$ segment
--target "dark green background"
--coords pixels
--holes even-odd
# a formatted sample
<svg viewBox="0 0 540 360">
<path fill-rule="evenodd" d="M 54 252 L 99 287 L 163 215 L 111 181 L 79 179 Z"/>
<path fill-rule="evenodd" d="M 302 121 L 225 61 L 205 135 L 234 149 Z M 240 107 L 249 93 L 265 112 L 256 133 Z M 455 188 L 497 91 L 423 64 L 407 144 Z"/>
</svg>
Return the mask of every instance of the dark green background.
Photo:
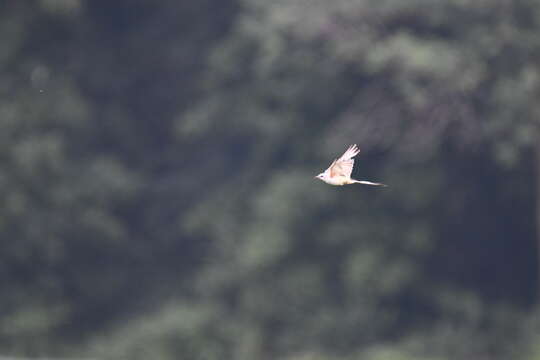
<svg viewBox="0 0 540 360">
<path fill-rule="evenodd" d="M 88 357 L 100 359 L 377 360 L 540 360 L 540 318 L 538 314 L 538 226 L 540 91 L 540 2 L 532 0 L 498 1 L 428 0 L 217 0 L 179 1 L 3 0 L 0 9 L 0 355 L 35 357 Z M 332 187 L 312 178 L 354 142 L 361 147 L 353 177 L 388 183 L 388 188 L 358 186 Z"/>
</svg>

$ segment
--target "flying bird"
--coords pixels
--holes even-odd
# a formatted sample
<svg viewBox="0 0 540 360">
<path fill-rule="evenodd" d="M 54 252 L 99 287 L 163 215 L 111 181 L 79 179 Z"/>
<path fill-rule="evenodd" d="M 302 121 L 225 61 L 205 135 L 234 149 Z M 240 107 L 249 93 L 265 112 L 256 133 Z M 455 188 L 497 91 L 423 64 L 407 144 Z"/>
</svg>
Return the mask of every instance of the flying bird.
<svg viewBox="0 0 540 360">
<path fill-rule="evenodd" d="M 360 151 L 356 144 L 350 146 L 340 158 L 334 160 L 332 164 L 326 170 L 315 177 L 323 181 L 328 184 L 338 186 L 356 183 L 377 186 L 388 186 L 384 184 L 367 181 L 363 181 L 352 179 L 351 175 L 354 164 L 354 158 Z"/>
</svg>

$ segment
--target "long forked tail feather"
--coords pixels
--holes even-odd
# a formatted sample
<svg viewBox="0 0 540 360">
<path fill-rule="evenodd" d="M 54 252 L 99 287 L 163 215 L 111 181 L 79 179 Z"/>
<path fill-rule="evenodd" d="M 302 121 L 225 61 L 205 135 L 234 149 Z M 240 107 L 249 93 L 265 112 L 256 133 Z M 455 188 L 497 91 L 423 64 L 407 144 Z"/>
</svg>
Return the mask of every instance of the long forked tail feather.
<svg viewBox="0 0 540 360">
<path fill-rule="evenodd" d="M 352 179 L 353 183 L 366 184 L 364 185 L 380 186 L 387 187 L 388 185 L 381 183 L 377 183 L 368 181 L 364 181 L 356 180 Z"/>
</svg>

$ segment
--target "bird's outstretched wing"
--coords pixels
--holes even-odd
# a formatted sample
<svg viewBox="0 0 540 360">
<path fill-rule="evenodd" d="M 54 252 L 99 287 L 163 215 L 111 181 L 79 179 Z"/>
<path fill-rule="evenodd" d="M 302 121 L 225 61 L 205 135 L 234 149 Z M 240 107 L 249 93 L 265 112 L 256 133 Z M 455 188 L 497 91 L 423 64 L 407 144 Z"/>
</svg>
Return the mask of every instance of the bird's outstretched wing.
<svg viewBox="0 0 540 360">
<path fill-rule="evenodd" d="M 328 169 L 331 177 L 339 176 L 339 177 L 343 176 L 349 179 L 354 165 L 354 159 L 351 158 L 355 157 L 360 151 L 355 143 L 349 147 L 341 157 L 333 162 Z"/>
</svg>

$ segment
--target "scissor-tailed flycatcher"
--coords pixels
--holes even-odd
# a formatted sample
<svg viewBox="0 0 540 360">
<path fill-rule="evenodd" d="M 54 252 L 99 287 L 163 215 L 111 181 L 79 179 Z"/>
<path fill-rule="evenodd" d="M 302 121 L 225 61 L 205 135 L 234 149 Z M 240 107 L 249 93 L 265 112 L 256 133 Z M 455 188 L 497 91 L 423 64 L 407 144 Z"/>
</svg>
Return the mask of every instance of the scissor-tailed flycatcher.
<svg viewBox="0 0 540 360">
<path fill-rule="evenodd" d="M 340 158 L 333 161 L 329 168 L 315 177 L 331 185 L 344 185 L 357 183 L 362 184 L 378 186 L 388 186 L 381 183 L 376 183 L 368 181 L 361 181 L 350 178 L 354 164 L 354 158 L 360 151 L 356 144 L 350 146 Z"/>
</svg>

